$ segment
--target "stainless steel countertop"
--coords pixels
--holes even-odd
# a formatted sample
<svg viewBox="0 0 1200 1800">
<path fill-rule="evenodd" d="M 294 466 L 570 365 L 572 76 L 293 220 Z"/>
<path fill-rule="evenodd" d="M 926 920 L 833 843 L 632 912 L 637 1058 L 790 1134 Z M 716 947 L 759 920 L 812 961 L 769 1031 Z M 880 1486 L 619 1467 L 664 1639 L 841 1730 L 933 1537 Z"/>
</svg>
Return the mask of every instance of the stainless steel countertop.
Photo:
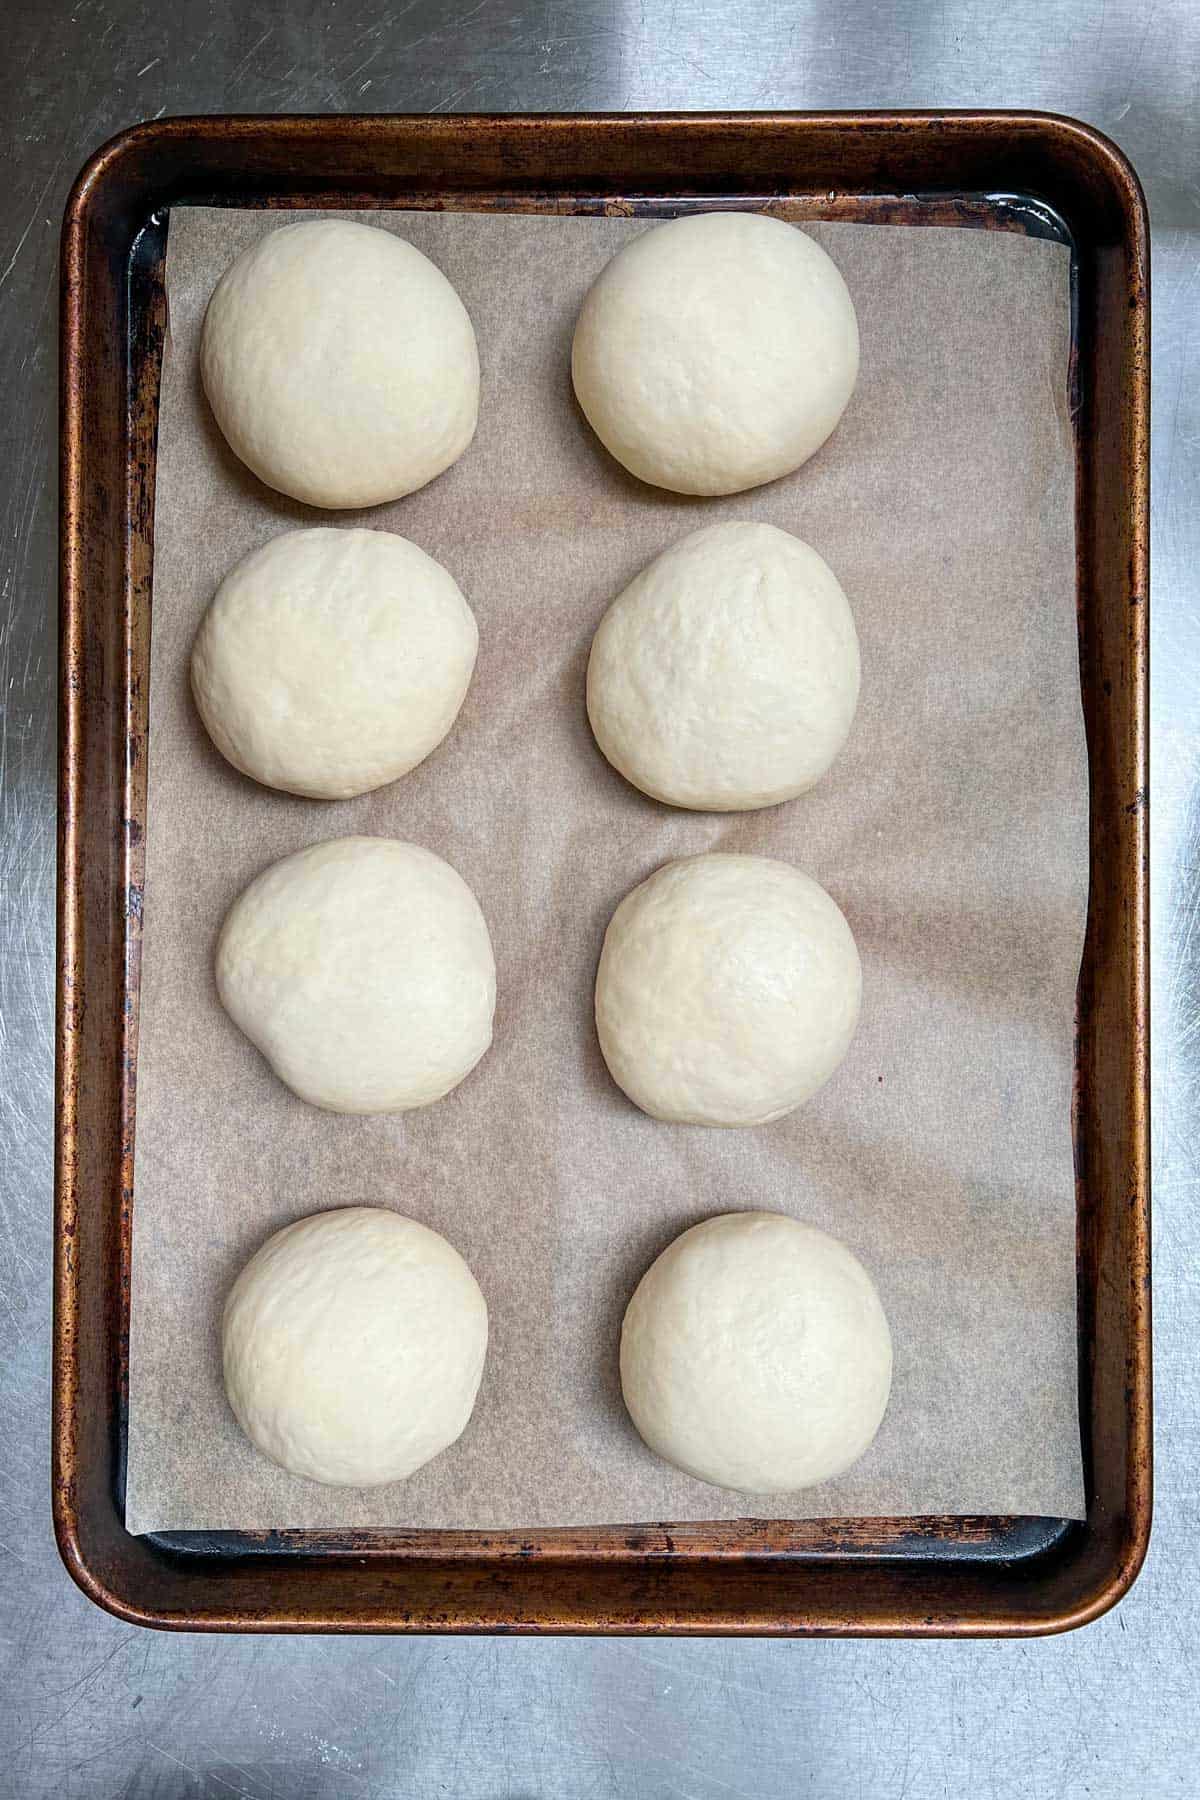
<svg viewBox="0 0 1200 1800">
<path fill-rule="evenodd" d="M 1200 673 L 1200 9 L 1195 0 L 894 0 L 743 0 L 296 0 L 282 7 L 263 0 L 10 0 L 2 19 L 10 141 L 0 205 L 0 485 L 0 779 L 0 1560 L 0 1795 L 60 1800 L 243 1795 L 268 1800 L 403 1796 L 408 1800 L 588 1800 L 594 1796 L 850 1800 L 1158 1797 L 1196 1793 L 1200 1667 L 1196 1548 L 1200 1531 L 1196 1105 L 1200 1080 Z M 1157 1491 L 1154 1542 L 1141 1581 L 1114 1614 L 1068 1638 L 1012 1644 L 946 1643 L 244 1639 L 156 1635 L 114 1622 L 77 1593 L 57 1561 L 48 1518 L 49 1318 L 55 725 L 56 295 L 58 233 L 66 189 L 90 149 L 139 117 L 195 112 L 810 108 L 1020 106 L 1074 113 L 1107 131 L 1132 157 L 1149 195 L 1154 233 L 1153 797 Z"/>
</svg>

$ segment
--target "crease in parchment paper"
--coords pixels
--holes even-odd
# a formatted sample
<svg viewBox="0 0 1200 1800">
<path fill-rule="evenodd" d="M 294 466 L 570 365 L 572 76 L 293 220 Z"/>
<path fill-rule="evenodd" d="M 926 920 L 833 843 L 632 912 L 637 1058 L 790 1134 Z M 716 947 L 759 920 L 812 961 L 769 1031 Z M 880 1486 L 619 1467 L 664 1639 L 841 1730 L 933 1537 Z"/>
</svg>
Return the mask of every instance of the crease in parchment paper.
<svg viewBox="0 0 1200 1800">
<path fill-rule="evenodd" d="M 361 514 L 323 514 L 272 493 L 241 468 L 210 418 L 196 375 L 200 323 L 212 284 L 237 251 L 280 223 L 272 212 L 179 208 L 171 214 L 167 268 L 171 334 L 162 381 L 156 507 L 147 856 L 137 1106 L 127 1505 L 128 1529 L 370 1526 L 508 1527 L 858 1515 L 1081 1514 L 1071 1113 L 1075 990 L 1086 910 L 1088 789 L 1075 620 L 1073 452 L 1067 415 L 1068 251 L 999 231 L 847 225 L 810 227 L 844 272 L 861 320 L 862 376 L 842 423 L 823 451 L 793 476 L 739 497 L 698 501 L 643 487 L 609 459 L 574 406 L 568 369 L 572 323 L 587 285 L 642 220 L 431 213 L 354 214 L 410 238 L 450 276 L 473 315 L 482 357 L 483 395 L 478 437 L 454 468 L 414 496 Z M 862 642 L 862 704 L 846 750 L 810 795 L 761 813 L 710 816 L 671 810 L 636 793 L 598 754 L 586 721 L 583 683 L 590 638 L 607 604 L 654 554 L 698 525 L 736 518 L 772 521 L 816 545 L 846 587 Z M 896 1343 L 892 1404 L 871 1452 L 839 1479 L 797 1495 L 743 1496 L 700 1484 L 652 1457 L 623 1414 L 617 1371 L 619 1320 L 641 1271 L 682 1227 L 724 1209 L 777 1208 L 833 1231 L 861 1256 L 878 1282 Z M 435 1106 L 395 1117 L 344 1118 L 308 1107 L 280 1084 L 218 1006 L 211 957 L 225 908 L 264 865 L 306 844 L 353 832 L 409 837 L 449 859 L 476 891 L 494 937 L 499 989 L 494 1046 L 460 1088 Z M 219 579 L 236 560 L 286 527 L 313 523 L 398 530 L 448 566 L 474 606 L 481 637 L 476 676 L 455 729 L 421 768 L 378 793 L 331 805 L 262 789 L 226 765 L 204 735 L 187 689 L 190 639 Z M 338 1492 L 286 1475 L 253 1451 L 228 1412 L 220 1379 L 219 1310 L 235 1271 L 271 1231 L 313 1210 L 367 1201 L 403 1210 L 445 1233 L 466 1257 L 489 1302 L 492 1341 L 476 1413 L 459 1443 L 400 1486 Z M 591 988 L 604 927 L 621 896 L 668 858 L 713 848 L 792 860 L 827 886 L 851 920 L 865 967 L 863 1020 L 847 1062 L 814 1101 L 776 1125 L 742 1132 L 661 1125 L 637 1111 L 609 1080 L 594 1037 Z"/>
</svg>

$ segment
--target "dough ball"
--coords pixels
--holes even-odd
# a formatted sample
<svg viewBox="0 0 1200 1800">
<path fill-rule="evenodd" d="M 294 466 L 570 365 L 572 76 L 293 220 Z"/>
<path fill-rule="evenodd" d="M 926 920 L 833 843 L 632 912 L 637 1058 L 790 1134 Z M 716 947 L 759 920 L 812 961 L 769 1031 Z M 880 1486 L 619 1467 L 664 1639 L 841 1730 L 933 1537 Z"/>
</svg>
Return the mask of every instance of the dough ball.
<svg viewBox="0 0 1200 1800">
<path fill-rule="evenodd" d="M 692 215 L 649 229 L 628 243 L 601 272 L 584 301 L 574 336 L 572 368 L 576 396 L 591 426 L 610 453 L 643 482 L 682 493 L 708 495 L 735 493 L 770 482 L 798 468 L 823 444 L 838 423 L 853 390 L 859 367 L 858 329 L 853 303 L 835 264 L 814 240 L 795 227 L 765 215 L 727 212 Z"/>
<path fill-rule="evenodd" d="M 639 574 L 610 607 L 593 640 L 587 679 L 588 712 L 598 744 L 609 761 L 633 784 L 661 801 L 698 810 L 741 810 L 772 805 L 806 791 L 827 770 L 849 733 L 857 703 L 860 673 L 858 641 L 849 605 L 836 577 L 815 550 L 769 523 L 722 523 L 696 531 L 668 549 Z"/>
<path fill-rule="evenodd" d="M 422 487 L 458 459 L 475 435 L 479 400 L 479 361 L 472 323 L 455 290 L 438 268 L 410 243 L 388 231 L 354 222 L 321 218 L 278 227 L 244 250 L 220 279 L 209 302 L 201 340 L 202 381 L 219 426 L 238 457 L 269 486 L 308 504 L 330 508 L 361 508 L 392 500 Z"/>
<path fill-rule="evenodd" d="M 251 883 L 229 909 L 217 944 L 216 977 L 220 999 L 233 1020 L 262 1053 L 281 1080 L 304 1100 L 335 1112 L 365 1114 L 408 1110 L 438 1100 L 465 1078 L 491 1044 L 496 970 L 486 922 L 470 888 L 450 865 L 423 847 L 386 838 L 345 837 L 318 844 L 276 862 Z"/>
<path fill-rule="evenodd" d="M 885 1414 L 891 1384 L 892 1350 L 887 1320 L 871 1277 L 845 1244 L 817 1229 L 776 1213 L 752 1212 L 716 1216 L 684 1232 L 658 1258 L 640 1282 L 625 1315 L 619 1356 L 625 1402 L 640 1436 L 657 1455 L 700 1480 L 739 1491 L 763 1494 L 801 1489 L 839 1475 L 867 1451 Z"/>
<path fill-rule="evenodd" d="M 445 1237 L 410 1218 L 374 1207 L 350 1207 L 309 1216 L 274 1234 L 243 1268 L 226 1301 L 223 1323 L 224 1379 L 230 1405 L 242 1429 L 259 1451 L 289 1472 L 332 1486 L 370 1487 L 404 1479 L 458 1439 L 470 1419 L 484 1366 L 488 1334 L 487 1305 L 470 1269 Z"/>
<path fill-rule="evenodd" d="M 479 638 L 474 617 L 451 574 L 414 544 L 385 531 L 317 528 L 285 532 L 247 556 L 226 575 L 203 619 L 192 651 L 191 676 L 197 707 L 216 746 L 236 768 L 271 787 L 319 798 L 351 797 L 397 779 L 425 758 L 446 735 L 458 714 L 473 672 Z"/>
<path fill-rule="evenodd" d="M 614 1080 L 643 1111 L 665 1121 L 731 1127 L 765 1124 L 790 1112 L 815 1093 L 840 1065 L 853 1039 L 861 1002 L 861 968 L 852 932 L 836 904 L 819 884 L 787 863 L 750 855 L 705 854 L 668 863 L 625 897 L 616 909 L 605 936 L 596 982 L 595 1009 L 599 1044 Z"/>
</svg>

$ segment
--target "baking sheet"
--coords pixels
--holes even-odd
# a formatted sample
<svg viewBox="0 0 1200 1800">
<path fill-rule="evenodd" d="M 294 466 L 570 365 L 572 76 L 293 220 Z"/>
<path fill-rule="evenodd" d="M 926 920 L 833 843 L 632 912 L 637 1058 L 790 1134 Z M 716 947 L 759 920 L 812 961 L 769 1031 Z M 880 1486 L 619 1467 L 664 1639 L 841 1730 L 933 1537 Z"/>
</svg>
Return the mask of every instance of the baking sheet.
<svg viewBox="0 0 1200 1800">
<path fill-rule="evenodd" d="M 196 377 L 199 327 L 213 281 L 236 252 L 281 221 L 274 213 L 181 208 L 171 215 L 157 485 L 149 786 L 131 1316 L 127 1521 L 129 1530 L 359 1525 L 483 1527 L 967 1512 L 1083 1516 L 1075 1318 L 1075 1209 L 1070 1129 L 1074 996 L 1087 898 L 1087 778 L 1075 631 L 1073 449 L 1067 408 L 1068 254 L 1064 246 L 991 231 L 844 225 L 810 227 L 842 268 L 860 313 L 863 374 L 839 431 L 809 466 L 772 487 L 718 501 L 670 496 L 637 484 L 608 459 L 573 405 L 569 377 L 570 329 L 587 284 L 642 220 L 357 212 L 415 241 L 459 287 L 478 333 L 485 389 L 478 439 L 457 465 L 420 494 L 362 514 L 322 514 L 271 493 L 236 463 L 208 414 Z M 631 789 L 600 757 L 587 728 L 583 680 L 590 637 L 609 600 L 658 550 L 703 522 L 764 518 L 813 542 L 838 573 L 853 605 L 863 651 L 863 697 L 848 748 L 810 796 L 756 815 L 696 815 L 666 809 Z M 793 1496 L 734 1496 L 673 1471 L 642 1447 L 621 1406 L 615 1355 L 623 1306 L 645 1266 L 680 1229 L 713 1212 L 763 1206 L 812 1220 L 846 1239 L 876 1275 L 897 1352 L 892 1404 L 872 1451 L 840 1479 Z M 226 906 L 261 867 L 304 844 L 360 831 L 414 838 L 448 858 L 476 890 L 494 936 L 499 988 L 494 1048 L 462 1086 L 436 1106 L 395 1118 L 345 1119 L 307 1107 L 280 1085 L 217 1004 L 211 956 Z M 332 805 L 270 793 L 232 771 L 207 741 L 187 692 L 189 642 L 216 583 L 236 559 L 287 526 L 318 522 L 400 530 L 450 567 L 472 603 L 482 632 L 476 677 L 452 736 L 418 771 L 379 793 Z M 446 1233 L 465 1255 L 489 1300 L 492 1345 L 474 1419 L 459 1443 L 404 1484 L 363 1493 L 328 1490 L 277 1471 L 245 1443 L 225 1405 L 219 1371 L 219 1308 L 238 1267 L 272 1230 L 310 1210 L 362 1201 L 396 1206 Z M 746 1133 L 667 1126 L 641 1115 L 611 1083 L 595 1042 L 590 995 L 604 926 L 621 896 L 664 860 L 712 848 L 792 859 L 828 886 L 851 920 L 864 962 L 864 1014 L 851 1055 L 825 1091 L 789 1119 Z"/>
</svg>

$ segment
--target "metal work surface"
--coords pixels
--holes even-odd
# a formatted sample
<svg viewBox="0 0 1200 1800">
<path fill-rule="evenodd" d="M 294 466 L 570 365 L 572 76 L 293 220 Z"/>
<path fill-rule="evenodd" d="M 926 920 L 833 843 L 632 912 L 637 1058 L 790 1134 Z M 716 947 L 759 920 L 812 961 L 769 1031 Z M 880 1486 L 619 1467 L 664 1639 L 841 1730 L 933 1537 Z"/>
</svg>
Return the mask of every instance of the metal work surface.
<svg viewBox="0 0 1200 1800">
<path fill-rule="evenodd" d="M 1191 0 L 928 5 L 732 6 L 725 0 L 440 5 L 437 0 L 307 0 L 286 10 L 243 4 L 11 0 L 4 16 L 11 147 L 0 211 L 0 357 L 5 392 L 0 637 L 3 919 L 0 923 L 0 1559 L 0 1796 L 450 1797 L 454 1800 L 585 1800 L 585 1796 L 948 1797 L 1190 1795 L 1195 1787 L 1200 1609 L 1195 1580 L 1199 1315 L 1192 1202 L 1200 1177 L 1190 1135 L 1200 1069 L 1196 987 L 1200 958 L 1191 872 L 1200 855 L 1200 724 L 1196 712 L 1195 572 L 1200 563 L 1200 375 L 1194 331 L 1200 288 L 1200 13 Z M 56 275 L 58 229 L 68 184 L 89 149 L 126 123 L 167 112 L 898 106 L 1032 106 L 1076 114 L 1105 130 L 1130 154 L 1148 191 L 1155 241 L 1153 744 L 1157 1497 L 1155 1537 L 1143 1577 L 1119 1610 L 1079 1634 L 1025 1644 L 188 1638 L 147 1634 L 102 1616 L 69 1584 L 52 1543 L 47 1509 L 53 914 Z"/>
</svg>

